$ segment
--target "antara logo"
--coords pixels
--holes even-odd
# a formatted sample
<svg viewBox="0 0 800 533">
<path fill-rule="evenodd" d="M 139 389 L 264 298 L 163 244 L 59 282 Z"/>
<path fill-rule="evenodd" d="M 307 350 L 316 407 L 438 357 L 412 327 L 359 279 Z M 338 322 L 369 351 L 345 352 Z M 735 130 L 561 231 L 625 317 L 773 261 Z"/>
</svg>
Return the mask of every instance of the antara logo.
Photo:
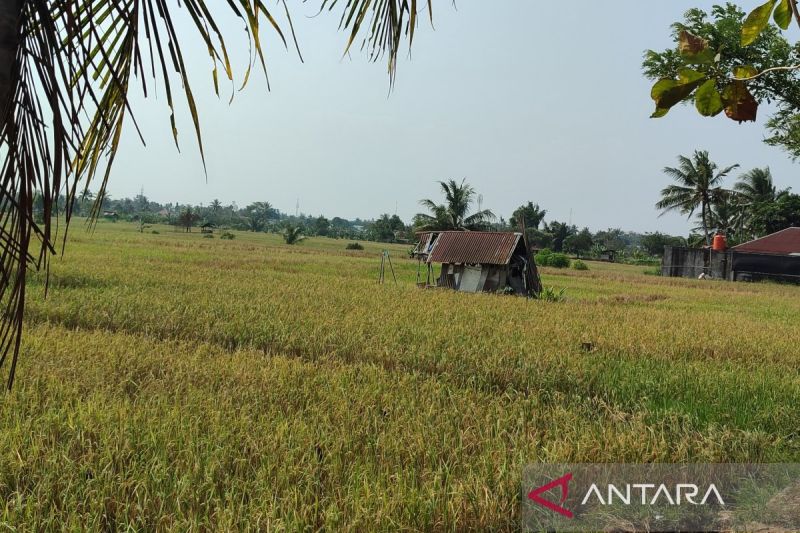
<svg viewBox="0 0 800 533">
<path fill-rule="evenodd" d="M 611 505 L 616 504 L 629 505 L 633 504 L 652 505 L 668 503 L 670 505 L 704 505 L 715 502 L 725 507 L 725 502 L 716 486 L 712 483 L 703 492 L 697 484 L 680 484 L 670 487 L 665 484 L 638 483 L 621 485 L 608 484 L 605 491 L 601 491 L 596 483 L 592 483 L 581 501 L 581 506 L 594 502 L 603 505 Z M 532 501 L 550 510 L 568 518 L 574 518 L 574 513 L 563 506 L 568 496 L 569 490 L 569 484 L 573 477 L 573 473 L 568 473 L 559 478 L 532 490 L 527 496 Z M 557 487 L 560 488 L 561 493 L 558 503 L 545 499 L 542 495 Z M 702 493 L 702 498 L 698 499 Z"/>
<path fill-rule="evenodd" d="M 600 505 L 612 505 L 616 502 L 626 505 L 630 505 L 632 501 L 644 505 L 655 505 L 659 503 L 667 503 L 671 505 L 681 505 L 685 504 L 698 505 L 705 505 L 712 499 L 716 499 L 718 504 L 724 506 L 725 504 L 716 486 L 712 482 L 704 492 L 701 501 L 696 501 L 701 492 L 700 486 L 693 484 L 677 484 L 673 489 L 664 484 L 637 483 L 624 485 L 620 487 L 608 483 L 605 500 L 597 485 L 592 483 L 580 505 L 586 505 L 593 497 Z"/>
<path fill-rule="evenodd" d="M 541 486 L 533 490 L 528 494 L 528 498 L 536 503 L 545 507 L 568 518 L 573 518 L 574 516 L 572 512 L 562 506 L 568 497 L 569 483 L 573 476 L 572 473 L 568 473 L 563 476 L 551 482 Z M 541 497 L 541 494 L 549 491 L 556 487 L 561 487 L 561 495 L 559 504 L 554 503 Z"/>
</svg>

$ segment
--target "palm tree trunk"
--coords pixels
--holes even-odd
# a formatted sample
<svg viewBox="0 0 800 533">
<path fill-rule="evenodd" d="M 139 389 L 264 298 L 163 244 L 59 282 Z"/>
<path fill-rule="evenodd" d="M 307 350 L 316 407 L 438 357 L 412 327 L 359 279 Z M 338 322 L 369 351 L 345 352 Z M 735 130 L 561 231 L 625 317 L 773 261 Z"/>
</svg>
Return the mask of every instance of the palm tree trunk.
<svg viewBox="0 0 800 533">
<path fill-rule="evenodd" d="M 0 118 L 2 122 L 0 130 L 4 130 L 10 117 L 15 80 L 14 74 L 16 57 L 20 43 L 20 28 L 23 0 L 0 0 Z"/>
<path fill-rule="evenodd" d="M 711 243 L 708 229 L 707 216 L 707 203 L 704 201 L 702 205 L 702 222 L 705 240 L 708 247 L 710 247 Z"/>
</svg>

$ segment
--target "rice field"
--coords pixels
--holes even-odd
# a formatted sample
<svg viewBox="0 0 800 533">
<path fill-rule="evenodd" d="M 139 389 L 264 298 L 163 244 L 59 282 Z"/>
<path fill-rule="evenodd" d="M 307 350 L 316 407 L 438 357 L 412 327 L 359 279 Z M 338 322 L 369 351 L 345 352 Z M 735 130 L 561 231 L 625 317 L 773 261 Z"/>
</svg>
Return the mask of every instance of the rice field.
<svg viewBox="0 0 800 533">
<path fill-rule="evenodd" d="M 589 262 L 590 271 L 541 269 L 545 286 L 566 287 L 567 301 L 559 303 L 415 288 L 417 263 L 407 257 L 408 246 L 389 245 L 399 284 L 377 285 L 381 245 L 367 242 L 363 251 L 345 251 L 347 241 L 313 238 L 289 247 L 277 235 L 237 233 L 235 240 L 209 239 L 157 226 L 158 234 L 138 232 L 133 224 L 101 222 L 91 235 L 75 224 L 65 258 L 53 261 L 47 300 L 42 275 L 31 282 L 24 347 L 15 387 L 0 402 L 0 530 L 352 530 L 504 531 L 516 529 L 522 467 L 533 462 L 800 462 L 800 327 L 800 287 L 670 279 L 644 275 L 647 268 Z"/>
</svg>

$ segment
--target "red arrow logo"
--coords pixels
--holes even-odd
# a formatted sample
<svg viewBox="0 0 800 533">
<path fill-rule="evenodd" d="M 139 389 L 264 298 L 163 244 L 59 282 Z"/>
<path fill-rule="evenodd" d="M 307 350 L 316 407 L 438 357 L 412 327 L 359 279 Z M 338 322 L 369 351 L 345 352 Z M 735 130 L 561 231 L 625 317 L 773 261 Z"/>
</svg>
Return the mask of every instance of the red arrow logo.
<svg viewBox="0 0 800 533">
<path fill-rule="evenodd" d="M 565 508 L 541 497 L 541 494 L 547 492 L 556 487 L 561 487 L 561 496 L 559 504 L 563 504 L 567 498 L 569 487 L 568 485 L 573 476 L 571 472 L 547 484 L 541 486 L 533 490 L 528 494 L 528 498 L 536 503 L 545 507 L 568 518 L 573 518 L 574 516 L 572 512 Z"/>
</svg>

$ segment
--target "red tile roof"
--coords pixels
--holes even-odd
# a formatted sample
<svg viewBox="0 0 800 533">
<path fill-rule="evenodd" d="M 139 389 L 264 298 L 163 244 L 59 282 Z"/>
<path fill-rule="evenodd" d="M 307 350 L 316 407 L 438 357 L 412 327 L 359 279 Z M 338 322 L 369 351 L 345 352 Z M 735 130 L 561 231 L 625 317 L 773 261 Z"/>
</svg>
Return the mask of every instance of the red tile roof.
<svg viewBox="0 0 800 533">
<path fill-rule="evenodd" d="M 800 228 L 795 227 L 791 227 L 766 236 L 758 239 L 754 240 L 732 247 L 736 252 L 775 254 L 787 255 L 796 253 L 800 255 Z"/>
<path fill-rule="evenodd" d="M 521 233 L 501 232 L 455 231 L 445 231 L 440 233 L 434 244 L 427 262 L 440 263 L 466 263 L 503 265 L 508 264 L 521 237 Z"/>
</svg>

